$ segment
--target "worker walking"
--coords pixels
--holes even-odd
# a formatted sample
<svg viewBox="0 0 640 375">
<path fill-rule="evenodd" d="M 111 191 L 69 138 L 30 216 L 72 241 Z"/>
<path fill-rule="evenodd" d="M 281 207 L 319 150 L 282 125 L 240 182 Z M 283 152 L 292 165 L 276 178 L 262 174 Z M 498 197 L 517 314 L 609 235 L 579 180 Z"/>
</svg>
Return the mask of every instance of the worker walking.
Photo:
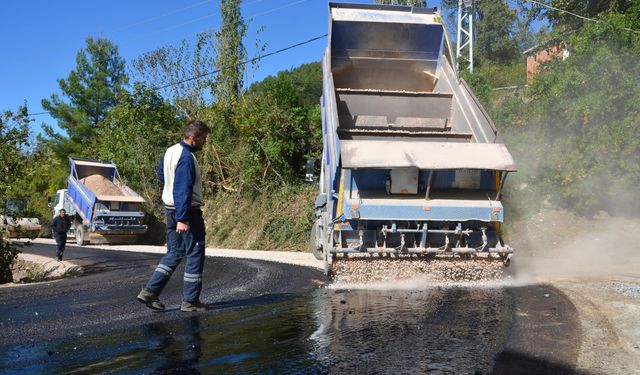
<svg viewBox="0 0 640 375">
<path fill-rule="evenodd" d="M 162 198 L 165 208 L 167 235 L 167 254 L 163 257 L 146 285 L 137 296 L 138 301 L 155 310 L 164 310 L 165 306 L 159 301 L 159 296 L 182 259 L 186 257 L 184 276 L 182 311 L 203 311 L 207 308 L 199 300 L 202 287 L 202 277 L 205 255 L 205 228 L 202 214 L 203 198 L 201 172 L 193 152 L 201 150 L 206 142 L 210 129 L 203 121 L 192 120 L 184 126 L 184 139 L 179 143 L 167 149 L 158 167 L 158 178 L 164 184 Z"/>
<path fill-rule="evenodd" d="M 66 213 L 65 209 L 59 209 L 59 215 L 54 218 L 51 225 L 52 233 L 56 241 L 56 245 L 57 260 L 62 261 L 66 245 L 67 236 L 67 232 L 69 231 L 71 224 L 70 220 Z"/>
</svg>

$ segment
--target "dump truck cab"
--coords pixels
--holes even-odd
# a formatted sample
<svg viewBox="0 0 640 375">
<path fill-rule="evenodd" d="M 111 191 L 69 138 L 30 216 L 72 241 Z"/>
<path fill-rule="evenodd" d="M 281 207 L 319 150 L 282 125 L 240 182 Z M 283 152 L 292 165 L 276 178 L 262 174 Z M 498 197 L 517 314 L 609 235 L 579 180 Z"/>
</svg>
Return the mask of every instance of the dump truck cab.
<svg viewBox="0 0 640 375">
<path fill-rule="evenodd" d="M 323 258 L 329 268 L 334 257 L 350 253 L 391 254 L 414 254 L 464 256 L 482 253 L 498 254 L 507 264 L 513 251 L 500 240 L 499 228 L 504 219 L 504 208 L 501 201 L 501 188 L 508 173 L 515 170 L 515 164 L 492 122 L 465 82 L 459 78 L 444 54 L 446 46 L 445 31 L 438 12 L 434 9 L 393 6 L 331 3 L 329 43 L 323 58 L 323 95 L 321 100 L 323 127 L 323 160 L 316 208 L 317 218 L 312 234 L 312 249 L 318 258 Z"/>
</svg>

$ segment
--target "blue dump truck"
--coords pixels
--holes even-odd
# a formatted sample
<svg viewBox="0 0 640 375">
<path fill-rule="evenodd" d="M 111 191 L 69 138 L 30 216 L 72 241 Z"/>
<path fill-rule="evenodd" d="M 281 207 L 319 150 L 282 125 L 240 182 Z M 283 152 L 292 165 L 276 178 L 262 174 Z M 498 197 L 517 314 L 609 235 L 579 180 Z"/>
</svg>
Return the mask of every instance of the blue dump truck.
<svg viewBox="0 0 640 375">
<path fill-rule="evenodd" d="M 353 253 L 376 254 L 381 257 L 394 256 L 468 258 L 481 256 L 501 260 L 508 265 L 514 250 L 501 240 L 500 226 L 505 217 L 500 192 L 508 173 L 516 170 L 515 163 L 492 122 L 465 82 L 452 67 L 453 55 L 444 53 L 449 43 L 437 9 L 375 5 L 329 3 L 329 42 L 323 58 L 323 92 L 321 100 L 323 135 L 323 152 L 318 195 L 316 199 L 316 220 L 311 232 L 311 250 L 317 258 L 325 261 L 327 274 L 331 272 L 332 263 Z"/>
<path fill-rule="evenodd" d="M 145 201 L 141 196 L 123 183 L 118 173 L 115 163 L 74 158 L 69 158 L 70 164 L 70 174 L 67 179 L 67 189 L 62 189 L 57 191 L 54 204 L 54 218 L 63 207 L 72 220 L 70 234 L 75 236 L 77 245 L 107 243 L 133 243 L 137 240 L 137 236 L 146 232 L 147 226 L 143 224 L 144 213 L 141 206 Z"/>
</svg>

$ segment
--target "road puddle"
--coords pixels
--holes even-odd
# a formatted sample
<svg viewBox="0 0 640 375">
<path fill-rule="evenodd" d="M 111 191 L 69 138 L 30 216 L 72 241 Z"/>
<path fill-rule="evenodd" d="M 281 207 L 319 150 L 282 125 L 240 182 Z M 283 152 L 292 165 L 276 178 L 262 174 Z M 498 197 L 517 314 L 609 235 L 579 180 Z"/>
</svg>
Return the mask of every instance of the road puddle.
<svg viewBox="0 0 640 375">
<path fill-rule="evenodd" d="M 250 302 L 212 305 L 209 311 L 202 314 L 184 315 L 184 319 L 156 324 L 142 324 L 134 328 L 112 330 L 91 336 L 74 335 L 61 339 L 4 348 L 0 356 L 0 361 L 8 372 L 37 373 L 102 373 L 106 372 L 147 373 L 201 372 L 206 373 L 432 373 L 479 374 L 490 373 L 507 337 L 512 318 L 512 297 L 504 288 L 461 288 L 457 287 L 419 290 L 346 290 L 321 288 L 306 296 L 270 296 Z"/>
</svg>

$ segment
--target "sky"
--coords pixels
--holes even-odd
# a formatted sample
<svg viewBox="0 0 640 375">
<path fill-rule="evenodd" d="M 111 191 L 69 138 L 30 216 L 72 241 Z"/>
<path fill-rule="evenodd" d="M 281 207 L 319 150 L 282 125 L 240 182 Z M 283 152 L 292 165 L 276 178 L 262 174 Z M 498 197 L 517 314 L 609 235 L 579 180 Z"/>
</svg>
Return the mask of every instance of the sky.
<svg viewBox="0 0 640 375">
<path fill-rule="evenodd" d="M 24 0 L 20 1 L 0 1 L 0 111 L 15 110 L 26 101 L 30 113 L 42 113 L 41 100 L 60 93 L 57 80 L 66 77 L 75 67 L 76 53 L 85 46 L 85 39 L 90 36 L 108 38 L 118 46 L 120 55 L 129 63 L 142 54 L 167 45 L 178 45 L 184 39 L 192 42 L 197 33 L 207 30 L 217 30 L 221 23 L 218 0 L 131 0 L 91 1 L 69 0 L 49 1 Z M 267 44 L 266 53 L 325 34 L 328 27 L 328 0 L 243 0 L 241 7 L 243 17 L 251 23 L 244 43 L 253 57 L 256 37 Z M 328 39 L 324 38 L 300 47 L 263 59 L 247 83 L 260 80 L 279 71 L 294 68 L 302 64 L 320 60 Z M 42 123 L 52 125 L 57 131 L 56 121 L 48 115 L 36 115 L 31 125 L 33 132 L 40 133 Z M 349 0 L 349 2 L 372 3 L 374 0 Z M 435 0 L 427 3 L 434 7 Z M 261 26 L 263 30 L 259 35 L 257 31 Z"/>
</svg>

